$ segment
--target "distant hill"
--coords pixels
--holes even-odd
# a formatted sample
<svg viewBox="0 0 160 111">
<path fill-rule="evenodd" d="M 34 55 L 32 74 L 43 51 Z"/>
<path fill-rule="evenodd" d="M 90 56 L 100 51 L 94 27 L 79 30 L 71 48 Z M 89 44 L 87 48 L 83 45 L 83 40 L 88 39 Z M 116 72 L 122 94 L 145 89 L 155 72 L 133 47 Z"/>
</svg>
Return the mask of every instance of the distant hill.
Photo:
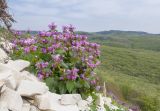
<svg viewBox="0 0 160 111">
<path fill-rule="evenodd" d="M 150 33 L 138 31 L 127 31 L 115 30 L 111 30 L 109 31 L 104 31 L 96 32 L 96 34 L 101 34 L 105 35 L 106 34 L 124 34 L 137 35 L 148 35 Z"/>
<path fill-rule="evenodd" d="M 80 31 L 76 33 L 88 35 L 90 41 L 96 42 L 101 44 L 104 45 L 116 47 L 128 48 L 137 49 L 145 49 L 149 50 L 160 51 L 160 34 L 153 34 L 145 32 L 133 31 L 125 31 L 116 30 L 112 30 L 108 31 L 92 32 L 84 32 Z"/>
</svg>

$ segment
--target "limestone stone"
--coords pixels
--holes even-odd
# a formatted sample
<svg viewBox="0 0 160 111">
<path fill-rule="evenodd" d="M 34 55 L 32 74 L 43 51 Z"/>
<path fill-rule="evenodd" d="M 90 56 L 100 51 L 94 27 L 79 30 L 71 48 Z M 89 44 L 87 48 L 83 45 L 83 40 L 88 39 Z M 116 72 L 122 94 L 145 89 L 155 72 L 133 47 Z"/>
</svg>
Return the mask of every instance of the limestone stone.
<svg viewBox="0 0 160 111">
<path fill-rule="evenodd" d="M 30 111 L 30 106 L 31 108 L 30 104 L 24 103 L 22 106 L 22 111 Z"/>
<path fill-rule="evenodd" d="M 9 77 L 8 78 L 5 84 L 7 87 L 15 90 L 17 85 L 17 83 L 13 75 Z"/>
<path fill-rule="evenodd" d="M 5 107 L 1 107 L 0 105 L 0 111 L 10 111 Z"/>
<path fill-rule="evenodd" d="M 103 97 L 104 104 L 109 105 L 113 102 L 112 101 L 111 98 L 107 97 Z"/>
<path fill-rule="evenodd" d="M 101 94 L 98 94 L 98 98 L 96 102 L 97 104 L 98 105 L 102 107 L 104 106 L 104 102 L 103 98 Z"/>
<path fill-rule="evenodd" d="M 61 95 L 53 93 L 48 92 L 42 95 L 39 95 L 35 96 L 35 100 L 37 105 L 39 108 L 39 109 L 44 110 L 54 110 L 59 108 L 60 104 L 59 100 L 61 99 Z"/>
<path fill-rule="evenodd" d="M 4 63 L 4 60 L 9 57 L 7 55 L 0 47 L 0 62 L 3 63 Z"/>
<path fill-rule="evenodd" d="M 23 80 L 27 80 L 36 82 L 40 82 L 39 81 L 37 78 L 37 77 L 34 76 L 34 75 L 27 71 L 23 71 L 22 73 L 21 71 L 21 75 L 20 79 Z"/>
<path fill-rule="evenodd" d="M 0 90 L 2 88 L 5 83 L 4 81 L 0 81 Z"/>
<path fill-rule="evenodd" d="M 22 110 L 22 106 L 23 102 L 21 96 L 15 91 L 11 89 L 8 88 L 7 87 L 3 93 L 1 93 L 0 100 L 0 104 L 1 102 L 5 102 L 8 104 L 6 104 L 8 109 L 10 110 L 17 111 L 21 111 Z"/>
<path fill-rule="evenodd" d="M 6 85 L 3 85 L 0 90 L 0 93 L 2 93 L 7 89 Z"/>
<path fill-rule="evenodd" d="M 8 77 L 12 75 L 11 69 L 10 71 L 7 66 L 1 63 L 0 64 L 0 81 L 4 81 L 8 79 Z"/>
<path fill-rule="evenodd" d="M 78 105 L 79 110 L 84 111 L 89 111 L 89 109 L 88 102 L 85 100 L 80 100 L 77 105 Z"/>
<path fill-rule="evenodd" d="M 1 40 L 0 45 L 4 48 L 6 48 L 4 49 L 8 52 L 12 52 L 12 46 L 14 45 L 7 40 Z"/>
<path fill-rule="evenodd" d="M 38 108 L 42 110 L 49 111 L 79 111 L 78 106 L 76 105 L 61 105 L 60 103 L 61 95 L 60 95 L 53 93 L 47 92 L 47 93 L 43 95 L 39 95 L 35 97 L 35 100 L 37 103 Z"/>
<path fill-rule="evenodd" d="M 31 106 L 30 109 L 30 111 L 41 111 L 35 107 L 36 106 Z"/>
<path fill-rule="evenodd" d="M 74 105 L 78 103 L 78 101 L 82 100 L 82 99 L 80 94 L 63 94 L 61 98 L 61 101 L 60 101 L 62 105 Z"/>
<path fill-rule="evenodd" d="M 8 67 L 17 71 L 21 71 L 30 65 L 30 62 L 23 60 L 18 60 L 12 61 L 14 60 L 9 60 L 7 64 L 6 63 L 7 67 Z"/>
<path fill-rule="evenodd" d="M 43 94 L 49 90 L 48 88 L 44 83 L 40 82 L 35 82 L 26 80 L 22 80 L 19 85 L 17 91 L 21 96 L 24 96 L 28 97 L 38 95 Z"/>
<path fill-rule="evenodd" d="M 89 103 L 87 104 L 91 104 L 93 101 L 93 100 L 92 96 L 87 96 L 89 97 L 85 100 Z"/>
</svg>

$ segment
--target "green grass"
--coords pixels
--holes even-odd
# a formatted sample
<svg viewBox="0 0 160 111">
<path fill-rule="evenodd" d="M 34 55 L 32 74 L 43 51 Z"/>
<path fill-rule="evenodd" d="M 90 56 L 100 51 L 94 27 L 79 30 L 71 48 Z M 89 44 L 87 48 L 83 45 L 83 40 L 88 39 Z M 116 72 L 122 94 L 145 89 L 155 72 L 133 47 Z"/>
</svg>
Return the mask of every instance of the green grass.
<svg viewBox="0 0 160 111">
<path fill-rule="evenodd" d="M 107 82 L 108 84 L 108 89 L 111 90 L 116 93 L 116 94 L 121 100 L 125 100 L 132 103 L 140 105 L 141 109 L 144 111 L 159 111 L 160 109 L 160 52 L 149 51 L 147 50 L 133 49 L 119 48 L 107 46 L 102 46 L 101 48 L 102 54 L 101 59 L 102 63 L 100 67 L 98 68 L 97 72 L 103 80 Z"/>
<path fill-rule="evenodd" d="M 150 35 L 144 36 L 137 36 L 139 37 L 135 36 L 131 37 L 125 36 L 113 36 L 109 35 L 111 36 L 104 35 L 102 36 L 97 35 L 90 37 L 90 40 L 94 42 L 97 42 L 104 45 L 116 47 L 128 48 L 139 49 L 144 49 L 149 50 L 160 51 L 160 36 L 148 36 Z"/>
</svg>

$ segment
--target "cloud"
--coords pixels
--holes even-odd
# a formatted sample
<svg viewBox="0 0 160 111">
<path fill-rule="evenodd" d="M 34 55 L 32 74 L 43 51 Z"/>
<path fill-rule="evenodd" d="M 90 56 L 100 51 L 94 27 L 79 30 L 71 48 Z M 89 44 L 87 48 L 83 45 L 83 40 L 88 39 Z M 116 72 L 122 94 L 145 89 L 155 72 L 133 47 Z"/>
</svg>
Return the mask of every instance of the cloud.
<svg viewBox="0 0 160 111">
<path fill-rule="evenodd" d="M 72 24 L 77 26 L 79 30 L 90 31 L 108 30 L 112 29 L 129 30 L 138 30 L 151 32 L 156 33 L 160 33 L 159 28 L 160 30 L 159 18 L 160 20 L 160 13 L 159 15 L 160 7 L 160 1 L 158 0 L 9 0 L 9 4 L 11 12 L 13 13 L 17 21 L 17 23 L 13 26 L 16 28 L 23 29 L 32 28 L 36 30 L 41 30 L 45 28 L 43 27 L 50 22 L 54 21 L 60 25 L 68 24 Z"/>
</svg>

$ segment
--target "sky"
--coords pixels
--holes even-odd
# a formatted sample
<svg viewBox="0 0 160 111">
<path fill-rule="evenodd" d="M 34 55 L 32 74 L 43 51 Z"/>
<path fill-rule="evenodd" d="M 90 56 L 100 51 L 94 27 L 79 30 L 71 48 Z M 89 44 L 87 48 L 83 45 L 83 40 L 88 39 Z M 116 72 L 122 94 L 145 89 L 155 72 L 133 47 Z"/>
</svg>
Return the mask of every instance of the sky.
<svg viewBox="0 0 160 111">
<path fill-rule="evenodd" d="M 49 23 L 54 22 L 61 28 L 61 26 L 71 24 L 76 27 L 76 30 L 86 31 L 93 32 L 108 30 L 115 30 L 138 31 L 143 31 L 153 33 L 160 33 L 160 0 L 8 0 L 10 13 L 13 14 L 14 17 L 17 22 L 13 25 L 14 28 L 20 30 L 47 30 L 47 27 Z"/>
</svg>

